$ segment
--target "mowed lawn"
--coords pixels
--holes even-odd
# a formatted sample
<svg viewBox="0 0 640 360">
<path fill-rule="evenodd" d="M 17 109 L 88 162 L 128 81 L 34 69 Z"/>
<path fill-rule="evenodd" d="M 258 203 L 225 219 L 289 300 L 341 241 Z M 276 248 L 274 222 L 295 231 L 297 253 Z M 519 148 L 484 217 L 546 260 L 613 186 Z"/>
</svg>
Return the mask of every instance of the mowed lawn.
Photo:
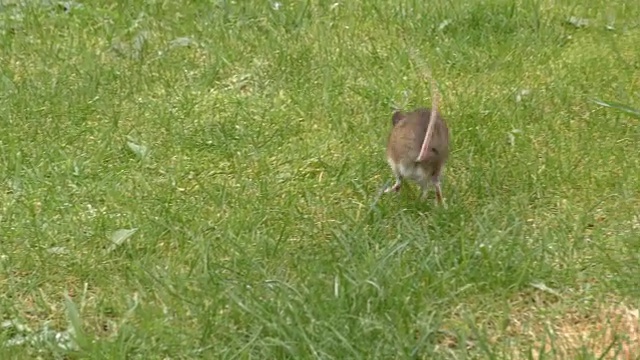
<svg viewBox="0 0 640 360">
<path fill-rule="evenodd" d="M 556 359 L 637 358 L 640 354 L 640 115 L 601 105 L 608 101 L 640 109 L 640 2 L 620 0 L 324 1 L 198 1 L 58 2 L 5 0 L 0 5 L 0 358 L 4 359 Z M 442 184 L 447 207 L 435 207 L 433 195 L 421 202 L 417 186 L 410 184 L 398 194 L 379 194 L 394 179 L 384 157 L 393 109 L 431 106 L 431 86 L 424 78 L 427 63 L 441 93 L 441 110 L 451 130 L 451 153 Z"/>
</svg>

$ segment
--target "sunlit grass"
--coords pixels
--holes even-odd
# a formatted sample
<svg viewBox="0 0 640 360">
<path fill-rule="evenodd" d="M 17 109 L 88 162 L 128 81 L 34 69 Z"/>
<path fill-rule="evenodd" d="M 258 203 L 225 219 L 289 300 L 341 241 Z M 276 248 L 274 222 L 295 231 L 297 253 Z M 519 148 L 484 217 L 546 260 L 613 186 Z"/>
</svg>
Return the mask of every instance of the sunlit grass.
<svg viewBox="0 0 640 360">
<path fill-rule="evenodd" d="M 26 2 L 5 2 L 0 8 L 2 71 L 0 78 L 0 289 L 3 326 L 0 336 L 3 357 L 86 358 L 509 358 L 546 351 L 549 356 L 598 358 L 611 340 L 614 349 L 638 349 L 637 337 L 624 343 L 608 332 L 582 344 L 567 329 L 580 313 L 579 329 L 599 329 L 606 310 L 637 321 L 639 258 L 640 121 L 629 109 L 640 109 L 638 58 L 640 4 L 618 1 L 490 1 L 459 2 L 280 2 L 169 2 L 141 1 L 113 4 L 85 3 L 69 10 Z M 383 155 L 393 107 L 430 106 L 430 87 L 409 54 L 413 48 L 430 66 L 442 95 L 442 109 L 451 130 L 452 152 L 443 181 L 446 209 L 420 200 L 416 187 L 378 198 L 381 187 L 393 178 Z M 54 333 L 68 330 L 71 315 L 77 314 L 83 329 L 74 349 L 62 348 Z M 30 341 L 46 327 L 52 330 L 42 342 Z M 555 329 L 556 342 L 549 344 L 546 329 Z"/>
</svg>

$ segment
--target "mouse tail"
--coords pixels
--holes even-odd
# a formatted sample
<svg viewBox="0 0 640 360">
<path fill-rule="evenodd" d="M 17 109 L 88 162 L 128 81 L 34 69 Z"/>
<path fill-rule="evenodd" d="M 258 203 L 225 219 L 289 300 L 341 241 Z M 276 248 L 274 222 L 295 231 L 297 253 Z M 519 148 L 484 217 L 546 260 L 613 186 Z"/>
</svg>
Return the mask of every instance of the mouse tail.
<svg viewBox="0 0 640 360">
<path fill-rule="evenodd" d="M 431 114 L 422 146 L 416 161 L 421 162 L 425 160 L 428 154 L 429 149 L 437 114 L 437 107 L 439 100 L 439 96 L 436 85 L 433 79 L 430 68 L 417 53 L 415 49 L 411 48 L 409 50 L 410 54 L 414 59 L 418 66 L 422 68 L 423 75 L 431 85 L 432 95 L 432 101 Z"/>
<path fill-rule="evenodd" d="M 432 137 L 433 137 L 433 130 L 435 125 L 437 113 L 437 107 L 439 100 L 439 95 L 435 84 L 429 72 L 427 74 L 431 83 L 432 93 L 432 103 L 430 116 L 429 121 L 426 132 L 420 152 L 417 159 L 417 163 L 425 160 L 428 154 Z"/>
</svg>

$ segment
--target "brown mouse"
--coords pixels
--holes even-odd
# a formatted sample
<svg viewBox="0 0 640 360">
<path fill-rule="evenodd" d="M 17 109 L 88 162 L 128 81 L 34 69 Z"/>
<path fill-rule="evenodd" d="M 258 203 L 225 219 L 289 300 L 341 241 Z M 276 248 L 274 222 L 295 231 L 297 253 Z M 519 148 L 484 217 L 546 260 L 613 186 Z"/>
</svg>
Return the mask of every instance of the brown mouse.
<svg viewBox="0 0 640 360">
<path fill-rule="evenodd" d="M 446 161 L 449 155 L 449 131 L 445 121 L 437 110 L 437 95 L 434 94 L 432 109 L 419 108 L 409 112 L 395 111 L 392 116 L 392 129 L 388 139 L 387 150 L 387 160 L 397 181 L 394 185 L 385 190 L 385 192 L 399 192 L 403 179 L 408 179 L 417 182 L 422 190 L 422 197 L 425 197 L 430 183 L 434 185 L 436 194 L 436 200 L 438 204 L 443 204 L 443 198 L 440 183 L 440 178 Z"/>
</svg>

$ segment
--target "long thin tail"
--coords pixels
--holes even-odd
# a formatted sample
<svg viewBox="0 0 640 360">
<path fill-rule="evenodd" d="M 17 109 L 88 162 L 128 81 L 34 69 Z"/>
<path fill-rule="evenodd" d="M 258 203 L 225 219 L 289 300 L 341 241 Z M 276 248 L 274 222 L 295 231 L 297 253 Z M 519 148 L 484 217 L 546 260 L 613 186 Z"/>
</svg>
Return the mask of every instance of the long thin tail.
<svg viewBox="0 0 640 360">
<path fill-rule="evenodd" d="M 422 67 L 423 75 L 431 84 L 432 102 L 430 118 L 429 122 L 423 143 L 419 154 L 416 160 L 417 162 L 421 162 L 425 160 L 427 156 L 433 134 L 434 125 L 436 121 L 437 111 L 437 107 L 439 100 L 439 94 L 436 86 L 431 75 L 431 72 L 429 68 L 416 53 L 412 48 L 410 51 L 418 65 Z"/>
<path fill-rule="evenodd" d="M 430 118 L 429 122 L 423 143 L 419 154 L 417 160 L 419 162 L 423 161 L 426 159 L 428 151 L 430 147 L 430 143 L 433 136 L 433 131 L 434 125 L 436 121 L 437 111 L 437 106 L 439 98 L 435 84 L 434 84 L 432 80 L 432 104 Z"/>
</svg>

